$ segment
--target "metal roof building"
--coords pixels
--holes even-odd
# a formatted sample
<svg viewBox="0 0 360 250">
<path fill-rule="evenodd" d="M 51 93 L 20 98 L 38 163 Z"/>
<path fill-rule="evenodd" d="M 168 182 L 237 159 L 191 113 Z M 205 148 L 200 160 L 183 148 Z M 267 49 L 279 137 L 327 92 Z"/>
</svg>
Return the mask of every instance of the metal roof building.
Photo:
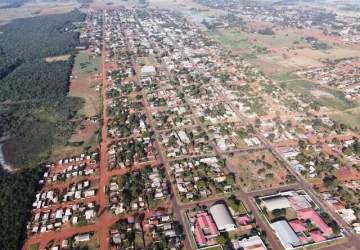
<svg viewBox="0 0 360 250">
<path fill-rule="evenodd" d="M 247 250 L 267 250 L 267 249 L 263 242 L 259 236 L 251 236 L 253 237 L 246 238 L 239 241 L 239 248 L 241 247 L 242 249 Z"/>
<path fill-rule="evenodd" d="M 264 198 L 262 201 L 267 210 L 271 212 L 272 211 L 276 209 L 285 209 L 291 207 L 291 206 L 287 197 L 281 196 L 272 196 L 274 197 Z"/>
<path fill-rule="evenodd" d="M 210 212 L 212 216 L 219 231 L 230 231 L 235 229 L 236 227 L 236 225 L 232 217 L 231 216 L 229 211 L 225 204 L 219 203 L 220 204 L 216 204 L 210 207 Z"/>
<path fill-rule="evenodd" d="M 292 249 L 297 246 L 301 244 L 300 240 L 299 239 L 293 230 L 289 225 L 287 221 L 283 220 L 279 221 L 278 221 L 271 224 L 274 230 L 285 249 Z"/>
</svg>

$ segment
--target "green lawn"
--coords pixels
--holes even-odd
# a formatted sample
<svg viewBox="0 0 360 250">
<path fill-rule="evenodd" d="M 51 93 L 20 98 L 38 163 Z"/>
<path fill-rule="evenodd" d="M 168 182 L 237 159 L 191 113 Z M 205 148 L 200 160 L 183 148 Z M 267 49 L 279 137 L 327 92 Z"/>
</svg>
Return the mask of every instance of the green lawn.
<svg viewBox="0 0 360 250">
<path fill-rule="evenodd" d="M 238 211 L 240 214 L 240 215 L 244 215 L 248 213 L 247 209 L 246 208 L 243 203 L 244 202 L 240 202 L 240 205 Z"/>
<path fill-rule="evenodd" d="M 99 69 L 101 60 L 101 56 L 93 56 L 84 51 L 80 51 L 76 56 L 75 58 L 74 71 L 80 79 L 86 77 L 90 74 L 96 73 Z"/>
<path fill-rule="evenodd" d="M 34 244 L 29 247 L 29 250 L 38 250 L 40 245 L 39 242 L 38 244 Z"/>
<path fill-rule="evenodd" d="M 207 32 L 208 35 L 216 41 L 218 42 L 226 48 L 229 49 L 233 49 L 238 50 L 240 49 L 249 50 L 251 46 L 251 44 L 248 39 L 248 38 L 244 36 L 241 32 L 231 29 L 212 29 Z"/>
<path fill-rule="evenodd" d="M 271 79 L 278 82 L 287 81 L 298 79 L 298 76 L 295 75 L 291 73 L 287 73 L 283 74 L 270 76 Z"/>
<path fill-rule="evenodd" d="M 305 95 L 309 95 L 321 105 L 332 109 L 339 110 L 344 110 L 358 106 L 356 105 L 358 104 L 346 99 L 344 93 L 338 90 L 326 88 L 312 82 L 304 80 L 298 79 L 294 80 L 285 80 L 281 83 L 284 88 L 293 92 L 300 93 Z M 286 77 L 292 77 L 290 76 L 283 76 L 283 80 Z"/>
</svg>

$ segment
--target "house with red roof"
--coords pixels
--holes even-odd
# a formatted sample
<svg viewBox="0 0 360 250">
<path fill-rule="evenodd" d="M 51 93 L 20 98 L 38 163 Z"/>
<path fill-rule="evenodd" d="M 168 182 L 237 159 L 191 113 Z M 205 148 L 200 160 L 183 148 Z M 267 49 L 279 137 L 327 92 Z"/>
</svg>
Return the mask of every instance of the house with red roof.
<svg viewBox="0 0 360 250">
<path fill-rule="evenodd" d="M 296 219 L 288 222 L 291 227 L 294 231 L 294 232 L 298 233 L 306 231 L 306 228 L 304 224 L 300 220 Z"/>
<path fill-rule="evenodd" d="M 199 247 L 207 246 L 209 241 L 210 240 L 218 236 L 220 234 L 219 233 L 215 224 L 211 216 L 207 212 L 203 211 L 195 214 L 195 216 L 191 218 L 190 219 L 192 223 L 195 240 Z"/>
<path fill-rule="evenodd" d="M 301 220 L 305 221 L 310 220 L 313 224 L 317 226 L 322 233 L 326 236 L 329 236 L 334 233 L 333 232 L 332 228 L 328 226 L 314 209 L 310 208 L 305 208 L 307 209 L 299 210 L 297 212 L 298 218 Z"/>
<path fill-rule="evenodd" d="M 351 167 L 342 167 L 336 171 L 336 176 L 338 180 L 345 182 L 357 181 L 360 180 L 360 173 L 355 169 Z"/>
<path fill-rule="evenodd" d="M 319 230 L 314 230 L 310 232 L 311 238 L 316 242 L 321 242 L 325 240 L 326 240 L 326 239 Z"/>
</svg>

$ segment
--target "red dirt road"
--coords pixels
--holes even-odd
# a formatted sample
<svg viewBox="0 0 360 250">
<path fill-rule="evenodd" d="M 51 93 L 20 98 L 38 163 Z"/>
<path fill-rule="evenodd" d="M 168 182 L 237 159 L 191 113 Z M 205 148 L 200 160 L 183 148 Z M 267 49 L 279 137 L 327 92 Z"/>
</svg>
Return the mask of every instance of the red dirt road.
<svg viewBox="0 0 360 250">
<path fill-rule="evenodd" d="M 100 204 L 99 213 L 100 214 L 99 221 L 99 241 L 101 250 L 108 250 L 108 238 L 107 240 L 109 218 L 106 207 L 107 201 L 105 192 L 105 188 L 108 180 L 107 161 L 107 121 L 106 98 L 107 83 L 106 78 L 106 45 L 103 40 L 101 60 L 101 72 L 102 84 L 101 91 L 103 99 L 103 113 L 102 134 L 102 138 L 100 146 L 100 168 L 99 199 L 99 206 Z"/>
</svg>

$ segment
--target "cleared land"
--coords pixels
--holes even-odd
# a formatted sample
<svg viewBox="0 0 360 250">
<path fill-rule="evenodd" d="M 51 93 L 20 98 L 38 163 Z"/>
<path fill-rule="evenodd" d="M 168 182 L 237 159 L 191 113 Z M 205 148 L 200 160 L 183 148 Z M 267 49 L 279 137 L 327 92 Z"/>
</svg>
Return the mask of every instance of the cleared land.
<svg viewBox="0 0 360 250">
<path fill-rule="evenodd" d="M 360 107 L 359 109 L 350 111 L 347 111 L 330 115 L 332 119 L 336 120 L 337 122 L 342 123 L 354 129 L 360 129 Z"/>
<path fill-rule="evenodd" d="M 238 31 L 234 29 L 224 29 L 220 28 L 222 29 L 213 29 L 208 31 L 207 34 L 213 39 L 218 42 L 226 48 L 229 49 L 236 51 L 236 52 L 245 53 L 251 48 L 251 43 L 244 33 Z"/>
<path fill-rule="evenodd" d="M 85 103 L 83 107 L 79 112 L 79 114 L 88 117 L 96 116 L 99 111 L 99 93 L 97 89 L 100 83 L 97 78 L 98 73 L 100 64 L 100 57 L 92 55 L 86 51 L 81 51 L 75 58 L 75 62 L 73 70 L 71 82 L 69 96 L 80 97 L 84 99 Z"/>
<path fill-rule="evenodd" d="M 265 35 L 254 32 L 244 31 L 237 28 L 217 28 L 215 29 L 207 30 L 207 34 L 213 39 L 229 50 L 240 54 L 249 59 L 252 64 L 259 67 L 261 70 L 270 75 L 282 74 L 303 68 L 323 66 L 322 62 L 326 60 L 331 60 L 354 57 L 360 56 L 360 51 L 358 47 L 354 46 L 340 44 L 331 37 L 321 36 L 314 31 L 300 31 L 289 28 L 282 30 L 274 28 L 275 35 Z M 309 36 L 318 38 L 320 42 L 324 42 L 329 45 L 329 49 L 323 50 L 313 49 L 310 44 L 306 42 L 305 38 Z"/>
<path fill-rule="evenodd" d="M 49 57 L 45 58 L 45 61 L 50 63 L 52 62 L 65 61 L 69 59 L 70 57 L 70 55 L 63 55 L 59 56 Z"/>
<path fill-rule="evenodd" d="M 18 18 L 31 17 L 41 15 L 45 15 L 65 13 L 70 11 L 76 8 L 79 8 L 81 4 L 77 1 L 72 0 L 64 2 L 59 1 L 55 1 L 51 2 L 42 0 L 36 1 L 30 1 L 21 6 L 17 8 L 8 8 L 0 9 L 0 25 L 7 23 L 13 20 Z"/>
<path fill-rule="evenodd" d="M 89 119 L 89 118 L 98 116 L 100 109 L 100 96 L 97 89 L 100 83 L 97 79 L 100 63 L 100 57 L 91 55 L 88 51 L 80 51 L 75 58 L 75 62 L 72 74 L 72 79 L 71 79 L 69 95 L 75 97 L 80 97 L 85 101 L 83 106 L 79 111 L 75 122 L 76 126 L 67 144 L 63 146 L 55 148 L 52 153 L 52 158 L 55 160 L 61 159 L 70 155 L 78 155 L 87 150 L 94 150 L 96 149 L 99 124 L 95 119 Z"/>
<path fill-rule="evenodd" d="M 251 153 L 236 155 L 236 154 L 228 159 L 227 163 L 233 172 L 234 171 L 238 177 L 239 176 L 240 181 L 240 185 L 247 191 L 251 191 L 268 188 L 280 186 L 292 183 L 293 179 L 292 177 L 276 158 L 273 156 L 271 152 L 266 150 L 267 151 L 259 151 Z"/>
<path fill-rule="evenodd" d="M 283 81 L 279 84 L 284 84 L 287 89 L 293 92 L 302 94 L 310 96 L 315 100 L 322 106 L 326 107 L 330 109 L 339 110 L 344 110 L 356 107 L 358 104 L 345 98 L 345 94 L 339 90 L 327 88 L 311 82 L 306 80 L 297 79 L 295 75 L 291 81 L 291 75 L 285 75 L 281 76 L 278 76 L 277 79 L 288 79 Z"/>
</svg>

